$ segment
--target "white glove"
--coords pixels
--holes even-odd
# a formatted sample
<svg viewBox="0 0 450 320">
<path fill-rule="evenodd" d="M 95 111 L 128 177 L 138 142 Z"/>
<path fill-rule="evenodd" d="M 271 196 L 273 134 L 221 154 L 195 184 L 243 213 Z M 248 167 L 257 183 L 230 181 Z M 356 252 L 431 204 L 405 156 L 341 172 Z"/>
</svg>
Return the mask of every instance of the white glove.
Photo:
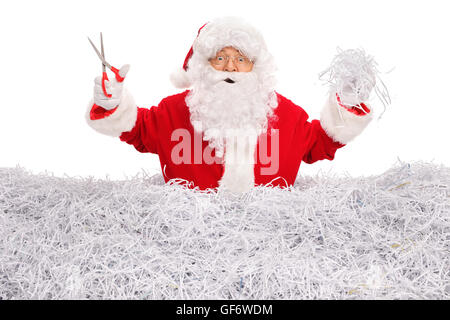
<svg viewBox="0 0 450 320">
<path fill-rule="evenodd" d="M 371 92 L 375 84 L 375 79 L 368 76 L 363 78 L 357 76 L 351 76 L 345 79 L 342 79 L 342 82 L 337 84 L 336 91 L 340 97 L 341 101 L 344 105 L 350 106 L 354 106 L 364 102 L 368 101 Z"/>
<path fill-rule="evenodd" d="M 94 103 L 99 106 L 105 109 L 109 110 L 113 109 L 118 106 L 121 100 L 123 89 L 123 85 L 124 81 L 120 82 L 117 81 L 114 75 L 109 76 L 109 81 L 105 81 L 105 86 L 107 93 L 112 95 L 110 98 L 106 97 L 103 91 L 102 86 L 102 77 L 100 76 L 95 78 L 94 83 Z M 126 64 L 119 69 L 119 75 L 124 78 L 129 71 L 130 65 Z"/>
</svg>

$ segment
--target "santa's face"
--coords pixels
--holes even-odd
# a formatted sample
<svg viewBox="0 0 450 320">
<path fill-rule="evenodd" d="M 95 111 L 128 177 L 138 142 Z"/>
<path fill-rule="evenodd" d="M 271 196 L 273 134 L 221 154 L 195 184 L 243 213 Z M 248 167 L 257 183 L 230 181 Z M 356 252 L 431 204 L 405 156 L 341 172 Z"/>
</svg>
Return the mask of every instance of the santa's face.
<svg viewBox="0 0 450 320">
<path fill-rule="evenodd" d="M 199 132 L 203 132 L 204 140 L 208 140 L 210 147 L 215 148 L 218 156 L 223 155 L 225 139 L 232 133 L 245 132 L 253 136 L 261 134 L 267 127 L 268 119 L 273 113 L 274 104 L 272 102 L 274 93 L 272 79 L 265 74 L 263 69 L 258 70 L 249 59 L 238 50 L 231 47 L 226 47 L 221 50 L 211 59 L 190 65 L 189 71 L 193 83 L 192 88 L 186 100 L 190 110 L 192 126 Z"/>
<path fill-rule="evenodd" d="M 218 52 L 214 58 L 209 59 L 211 66 L 215 69 L 219 71 L 236 72 L 248 72 L 252 71 L 253 67 L 253 62 L 247 57 L 235 48 L 231 47 L 224 47 Z"/>
</svg>

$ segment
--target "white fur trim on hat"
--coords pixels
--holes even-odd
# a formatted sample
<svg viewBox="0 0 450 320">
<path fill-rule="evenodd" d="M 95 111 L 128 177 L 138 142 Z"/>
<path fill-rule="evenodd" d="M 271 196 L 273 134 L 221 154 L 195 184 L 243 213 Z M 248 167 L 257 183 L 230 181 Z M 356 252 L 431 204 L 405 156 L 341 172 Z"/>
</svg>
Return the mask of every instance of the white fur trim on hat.
<svg viewBox="0 0 450 320">
<path fill-rule="evenodd" d="M 356 115 L 339 105 L 337 101 L 335 92 L 331 92 L 327 101 L 321 112 L 320 121 L 322 127 L 328 135 L 335 141 L 346 144 L 352 140 L 361 133 L 373 118 L 372 114 L 373 112 L 363 115 Z M 370 110 L 371 110 L 369 105 L 365 104 Z"/>
<path fill-rule="evenodd" d="M 107 135 L 114 137 L 119 137 L 122 132 L 127 132 L 132 130 L 135 125 L 137 118 L 137 107 L 132 96 L 131 96 L 125 88 L 120 103 L 117 109 L 110 115 L 104 118 L 95 120 L 90 120 L 90 112 L 94 104 L 93 99 L 90 101 L 86 112 L 85 114 L 85 118 L 89 126 L 98 132 Z"/>
<path fill-rule="evenodd" d="M 206 59 L 208 59 L 215 56 L 218 51 L 227 46 L 231 46 L 239 50 L 249 58 L 255 60 L 259 58 L 263 52 L 267 50 L 265 42 L 261 33 L 255 28 L 246 22 L 242 18 L 236 17 L 221 17 L 205 25 L 194 42 L 193 47 L 193 55 L 200 55 Z"/>
</svg>

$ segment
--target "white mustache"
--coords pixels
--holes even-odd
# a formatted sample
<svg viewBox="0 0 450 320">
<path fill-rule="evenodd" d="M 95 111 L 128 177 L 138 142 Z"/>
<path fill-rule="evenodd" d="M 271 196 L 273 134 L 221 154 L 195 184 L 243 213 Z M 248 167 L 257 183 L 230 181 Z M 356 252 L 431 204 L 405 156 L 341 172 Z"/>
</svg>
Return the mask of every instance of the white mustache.
<svg viewBox="0 0 450 320">
<path fill-rule="evenodd" d="M 227 79 L 233 80 L 235 82 L 240 82 L 254 77 L 255 75 L 250 72 L 232 72 L 220 71 L 214 70 L 216 71 L 209 74 L 211 75 L 209 75 L 211 83 L 215 83 L 213 84 L 219 83 Z"/>
</svg>

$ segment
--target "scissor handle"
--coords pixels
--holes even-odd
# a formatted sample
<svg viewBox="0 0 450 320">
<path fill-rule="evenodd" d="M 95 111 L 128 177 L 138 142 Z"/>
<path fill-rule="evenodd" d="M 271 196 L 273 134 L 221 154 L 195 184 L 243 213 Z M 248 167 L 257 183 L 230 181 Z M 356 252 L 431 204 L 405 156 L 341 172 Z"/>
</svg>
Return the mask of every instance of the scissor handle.
<svg viewBox="0 0 450 320">
<path fill-rule="evenodd" d="M 126 77 L 121 77 L 119 73 L 119 70 L 116 68 L 112 66 L 111 65 L 111 70 L 115 75 L 117 81 L 119 82 L 123 82 L 125 78 Z"/>
<path fill-rule="evenodd" d="M 109 94 L 106 90 L 105 81 L 108 81 L 109 80 L 107 75 L 106 72 L 103 72 L 102 79 L 102 86 L 103 92 L 106 97 L 111 98 L 112 96 L 112 94 Z"/>
</svg>

